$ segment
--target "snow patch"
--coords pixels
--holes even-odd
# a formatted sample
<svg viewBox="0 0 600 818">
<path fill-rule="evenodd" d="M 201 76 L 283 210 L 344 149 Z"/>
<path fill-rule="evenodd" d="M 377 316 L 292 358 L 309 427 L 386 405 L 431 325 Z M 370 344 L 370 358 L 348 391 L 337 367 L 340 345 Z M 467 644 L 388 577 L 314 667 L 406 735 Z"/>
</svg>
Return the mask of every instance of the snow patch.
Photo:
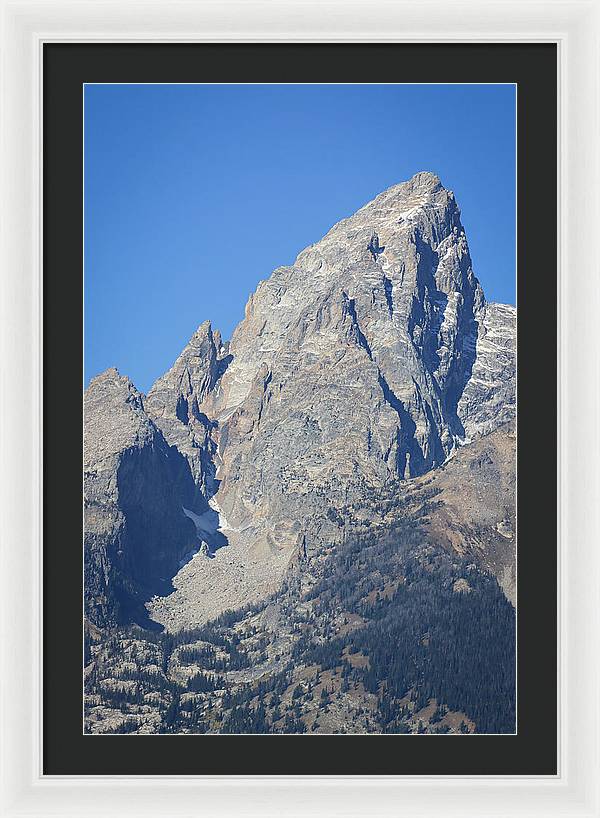
<svg viewBox="0 0 600 818">
<path fill-rule="evenodd" d="M 215 513 L 214 509 L 210 509 L 200 515 L 182 506 L 183 513 L 194 522 L 198 534 L 200 537 L 203 533 L 214 534 L 219 528 L 219 517 L 218 513 Z"/>
</svg>

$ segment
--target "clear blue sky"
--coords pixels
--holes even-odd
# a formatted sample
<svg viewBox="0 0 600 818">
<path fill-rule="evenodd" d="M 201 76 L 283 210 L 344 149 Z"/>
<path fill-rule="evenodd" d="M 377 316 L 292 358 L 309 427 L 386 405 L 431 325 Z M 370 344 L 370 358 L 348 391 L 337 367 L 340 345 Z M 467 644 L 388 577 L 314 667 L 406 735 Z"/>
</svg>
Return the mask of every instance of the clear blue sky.
<svg viewBox="0 0 600 818">
<path fill-rule="evenodd" d="M 476 273 L 489 300 L 515 303 L 515 90 L 513 86 L 416 85 L 86 85 L 85 96 L 85 380 L 114 365 L 144 392 L 171 364 L 200 323 L 209 318 L 226 340 L 242 317 L 248 296 L 275 267 L 291 263 L 300 250 L 319 239 L 336 221 L 352 213 L 384 189 L 423 170 L 433 171 L 457 195 Z"/>
</svg>

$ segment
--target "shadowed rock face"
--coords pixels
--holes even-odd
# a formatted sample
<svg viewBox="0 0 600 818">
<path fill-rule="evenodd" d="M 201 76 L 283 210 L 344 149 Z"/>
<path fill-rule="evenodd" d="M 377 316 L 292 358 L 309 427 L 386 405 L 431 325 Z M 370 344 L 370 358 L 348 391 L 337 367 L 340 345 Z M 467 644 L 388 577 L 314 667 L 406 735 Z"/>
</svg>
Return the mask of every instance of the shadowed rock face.
<svg viewBox="0 0 600 818">
<path fill-rule="evenodd" d="M 91 381 L 85 396 L 84 497 L 85 531 L 85 591 L 86 613 L 90 621 L 101 627 L 122 622 L 136 621 L 141 624 L 150 624 L 143 604 L 154 594 L 169 592 L 171 578 L 177 571 L 182 561 L 198 547 L 194 524 L 182 512 L 182 502 L 193 508 L 198 507 L 198 493 L 187 461 L 175 448 L 168 445 L 162 434 L 145 413 L 142 396 L 127 378 L 111 369 Z"/>
<path fill-rule="evenodd" d="M 336 224 L 323 239 L 300 253 L 292 266 L 279 268 L 250 296 L 245 317 L 226 346 L 206 322 L 199 328 L 168 373 L 158 380 L 144 400 L 128 381 L 107 391 L 108 372 L 92 383 L 85 398 L 96 408 L 85 421 L 89 448 L 100 448 L 107 476 L 89 475 L 91 498 L 108 491 L 111 512 L 100 525 L 90 516 L 94 578 L 107 571 L 123 550 L 121 544 L 129 517 L 141 531 L 140 515 L 124 508 L 122 497 L 140 497 L 139 483 L 156 472 L 156 491 L 145 488 L 159 509 L 167 508 L 170 525 L 152 536 L 150 553 L 168 553 L 178 560 L 194 538 L 182 507 L 201 515 L 214 510 L 231 547 L 217 549 L 211 561 L 196 557 L 174 578 L 176 592 L 158 604 L 147 605 L 154 618 L 173 629 L 202 621 L 277 589 L 287 569 L 343 537 L 337 510 L 361 498 L 375 497 L 391 481 L 415 479 L 442 465 L 464 442 L 489 433 L 515 415 L 515 311 L 511 306 L 487 304 L 472 268 L 467 241 L 454 195 L 432 173 L 419 173 L 407 182 L 390 188 L 350 217 Z M 109 434 L 109 454 L 103 427 L 116 399 L 123 429 Z M 119 577 L 131 569 L 121 559 Z M 163 571 L 170 558 L 158 559 Z M 124 486 L 125 474 L 135 487 Z"/>
</svg>

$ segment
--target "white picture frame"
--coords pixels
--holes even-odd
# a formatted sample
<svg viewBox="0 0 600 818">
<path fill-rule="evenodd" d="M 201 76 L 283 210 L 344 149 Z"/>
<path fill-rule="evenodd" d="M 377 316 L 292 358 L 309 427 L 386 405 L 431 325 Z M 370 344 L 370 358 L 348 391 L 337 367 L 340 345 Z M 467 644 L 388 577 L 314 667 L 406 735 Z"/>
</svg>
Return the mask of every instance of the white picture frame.
<svg viewBox="0 0 600 818">
<path fill-rule="evenodd" d="M 600 5 L 594 0 L 396 0 L 321 0 L 317 2 L 254 0 L 187 1 L 139 0 L 61 2 L 57 0 L 0 0 L 2 13 L 1 158 L 1 295 L 0 476 L 1 594 L 0 795 L 2 816 L 235 816 L 448 816 L 600 816 L 600 638 L 599 619 L 600 555 L 599 492 L 600 344 L 597 337 L 600 313 L 600 272 L 595 240 L 600 222 L 600 47 Z M 559 617 L 559 770 L 557 776 L 479 777 L 392 776 L 370 777 L 197 776 L 131 777 L 44 776 L 42 772 L 42 619 L 42 434 L 41 53 L 44 42 L 554 42 L 559 47 L 559 152 L 558 169 L 559 279 L 558 497 Z"/>
</svg>

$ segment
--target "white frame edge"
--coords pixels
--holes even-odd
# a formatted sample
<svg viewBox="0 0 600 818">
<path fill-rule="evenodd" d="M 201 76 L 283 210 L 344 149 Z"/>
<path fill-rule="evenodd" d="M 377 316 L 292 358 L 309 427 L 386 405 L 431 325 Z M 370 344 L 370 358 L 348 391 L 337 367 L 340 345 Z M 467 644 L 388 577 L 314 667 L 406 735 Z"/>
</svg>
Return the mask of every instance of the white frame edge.
<svg viewBox="0 0 600 818">
<path fill-rule="evenodd" d="M 599 626 L 600 532 L 599 490 L 600 346 L 596 332 L 600 311 L 598 254 L 593 249 L 594 230 L 600 222 L 600 9 L 595 0 L 420 0 L 357 2 L 353 0 L 268 0 L 205 2 L 142 0 L 60 2 L 56 0 L 0 0 L 1 19 L 0 292 L 1 381 L 0 386 L 0 584 L 1 591 L 0 792 L 1 816 L 152 816 L 157 815 L 258 816 L 422 816 L 600 816 L 600 630 Z M 41 773 L 41 456 L 42 452 L 41 175 L 41 46 L 48 41 L 120 41 L 429 41 L 521 41 L 558 42 L 560 55 L 559 98 L 559 429 L 559 673 L 560 773 L 555 777 L 374 777 L 49 777 Z M 524 544 L 520 547 L 549 548 L 553 543 Z"/>
</svg>

